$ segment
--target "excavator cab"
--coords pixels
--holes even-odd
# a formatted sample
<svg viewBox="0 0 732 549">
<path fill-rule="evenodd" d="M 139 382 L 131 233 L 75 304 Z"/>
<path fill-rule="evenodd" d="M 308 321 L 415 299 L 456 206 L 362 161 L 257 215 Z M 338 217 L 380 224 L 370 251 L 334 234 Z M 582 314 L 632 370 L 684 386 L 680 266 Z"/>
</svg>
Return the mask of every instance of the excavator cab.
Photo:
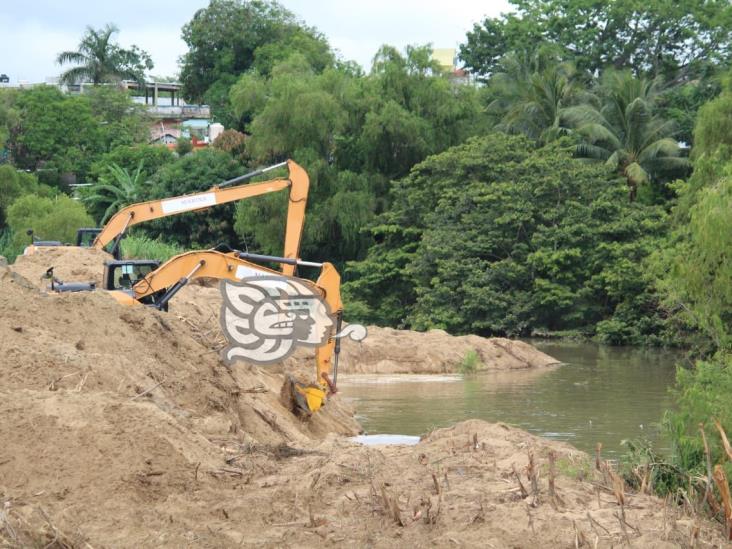
<svg viewBox="0 0 732 549">
<path fill-rule="evenodd" d="M 81 228 L 77 230 L 76 241 L 76 246 L 81 247 L 92 247 L 95 240 L 97 236 L 102 230 L 101 228 Z"/>
<path fill-rule="evenodd" d="M 103 282 L 105 290 L 113 291 L 116 290 L 131 292 L 134 285 L 160 266 L 160 261 L 154 260 L 111 260 L 105 262 L 104 277 Z"/>
</svg>

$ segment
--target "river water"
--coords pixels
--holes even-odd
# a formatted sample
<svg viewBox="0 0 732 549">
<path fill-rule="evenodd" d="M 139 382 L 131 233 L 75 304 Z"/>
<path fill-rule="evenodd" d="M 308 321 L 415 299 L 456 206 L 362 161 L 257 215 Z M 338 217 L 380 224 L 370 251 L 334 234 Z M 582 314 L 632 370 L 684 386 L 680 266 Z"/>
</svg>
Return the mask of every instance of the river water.
<svg viewBox="0 0 732 549">
<path fill-rule="evenodd" d="M 471 375 L 380 375 L 342 376 L 338 383 L 341 393 L 355 407 L 358 418 L 368 434 L 421 435 L 433 429 L 471 418 L 505 422 L 544 437 L 568 442 L 584 451 L 593 452 L 597 442 L 602 442 L 604 455 L 615 458 L 623 453 L 622 439 L 648 438 L 662 452 L 668 448 L 658 426 L 664 411 L 672 405 L 669 389 L 673 382 L 678 354 L 665 350 L 609 347 L 586 343 L 551 342 L 531 341 L 535 346 L 563 362 L 562 366 L 541 370 L 483 373 Z"/>
</svg>

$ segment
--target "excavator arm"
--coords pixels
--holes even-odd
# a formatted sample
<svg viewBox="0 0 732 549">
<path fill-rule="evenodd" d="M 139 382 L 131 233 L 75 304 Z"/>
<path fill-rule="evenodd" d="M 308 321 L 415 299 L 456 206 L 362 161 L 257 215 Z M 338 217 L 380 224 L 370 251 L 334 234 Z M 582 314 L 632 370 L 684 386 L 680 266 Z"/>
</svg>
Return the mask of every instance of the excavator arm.
<svg viewBox="0 0 732 549">
<path fill-rule="evenodd" d="M 115 291 L 111 292 L 118 301 L 125 304 L 146 303 L 152 296 L 157 296 L 156 306 L 160 308 L 165 307 L 170 299 L 184 286 L 190 281 L 197 278 L 238 281 L 245 277 L 270 275 L 294 280 L 312 290 L 314 295 L 320 295 L 328 305 L 329 310 L 335 318 L 334 326 L 338 327 L 343 308 L 340 293 L 340 275 L 331 263 L 312 263 L 290 258 L 261 256 L 234 251 L 226 253 L 213 250 L 189 252 L 175 256 L 133 285 L 131 294 L 123 291 Z M 322 406 L 328 389 L 336 390 L 330 379 L 333 369 L 332 359 L 335 348 L 334 329 L 327 341 L 316 349 L 316 387 L 309 387 L 296 386 L 294 390 L 300 392 L 307 401 L 307 408 L 302 408 L 309 412 L 314 412 Z M 298 265 L 321 268 L 320 274 L 316 282 L 281 273 L 246 260 L 246 257 L 268 260 L 274 262 L 280 261 L 293 268 Z"/>
<path fill-rule="evenodd" d="M 290 188 L 283 257 L 294 260 L 298 258 L 304 221 L 310 179 L 304 169 L 292 160 L 286 162 L 233 179 L 204 192 L 133 204 L 122 209 L 113 216 L 97 236 L 93 245 L 96 249 L 103 249 L 110 243 L 118 240 L 133 225 L 182 213 L 204 210 L 216 205 L 228 203 Z M 289 177 L 225 188 L 225 186 L 287 164 L 289 171 Z M 282 263 L 282 271 L 285 275 L 292 276 L 296 266 Z"/>
</svg>

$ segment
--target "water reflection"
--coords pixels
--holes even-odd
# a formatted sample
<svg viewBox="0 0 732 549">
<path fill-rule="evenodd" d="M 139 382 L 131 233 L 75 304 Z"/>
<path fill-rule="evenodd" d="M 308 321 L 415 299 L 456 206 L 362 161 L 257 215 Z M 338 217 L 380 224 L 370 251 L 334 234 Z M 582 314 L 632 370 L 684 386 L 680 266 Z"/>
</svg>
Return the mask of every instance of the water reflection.
<svg viewBox="0 0 732 549">
<path fill-rule="evenodd" d="M 664 440 L 659 434 L 657 425 L 663 413 L 672 403 L 668 390 L 673 381 L 676 354 L 668 351 L 605 347 L 587 343 L 554 343 L 533 341 L 535 345 L 566 364 L 545 370 L 488 373 L 467 377 L 453 376 L 343 376 L 340 387 L 344 396 L 353 401 L 358 415 L 367 433 L 396 433 L 406 435 L 420 435 L 434 428 L 446 426 L 468 418 L 507 422 L 548 438 L 567 441 L 586 451 L 593 451 L 596 442 L 602 442 L 607 455 L 616 456 L 624 450 L 619 443 L 626 438 L 648 437 L 661 449 L 665 448 Z"/>
</svg>

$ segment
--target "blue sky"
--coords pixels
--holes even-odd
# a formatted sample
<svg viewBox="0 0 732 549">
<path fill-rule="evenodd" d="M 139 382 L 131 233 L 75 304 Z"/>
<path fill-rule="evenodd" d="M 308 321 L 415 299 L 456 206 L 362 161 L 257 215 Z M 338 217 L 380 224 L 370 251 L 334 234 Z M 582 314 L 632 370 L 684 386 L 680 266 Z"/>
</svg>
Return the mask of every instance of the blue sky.
<svg viewBox="0 0 732 549">
<path fill-rule="evenodd" d="M 180 29 L 197 10 L 209 4 L 206 0 L 0 0 L 0 73 L 7 73 L 13 83 L 20 81 L 40 82 L 61 72 L 53 60 L 59 51 L 75 48 L 86 26 L 98 27 L 113 21 L 121 29 L 117 41 L 126 46 L 135 43 L 150 53 L 155 64 L 152 74 L 170 76 L 177 73 L 177 60 L 187 49 L 180 37 Z M 487 15 L 494 16 L 509 10 L 508 0 L 363 0 L 359 1 L 333 0 L 282 0 L 283 4 L 307 23 L 323 32 L 344 58 L 355 60 L 368 69 L 372 57 L 380 45 L 387 43 L 402 48 L 407 45 L 431 43 L 436 47 L 457 47 L 473 24 Z"/>
</svg>

